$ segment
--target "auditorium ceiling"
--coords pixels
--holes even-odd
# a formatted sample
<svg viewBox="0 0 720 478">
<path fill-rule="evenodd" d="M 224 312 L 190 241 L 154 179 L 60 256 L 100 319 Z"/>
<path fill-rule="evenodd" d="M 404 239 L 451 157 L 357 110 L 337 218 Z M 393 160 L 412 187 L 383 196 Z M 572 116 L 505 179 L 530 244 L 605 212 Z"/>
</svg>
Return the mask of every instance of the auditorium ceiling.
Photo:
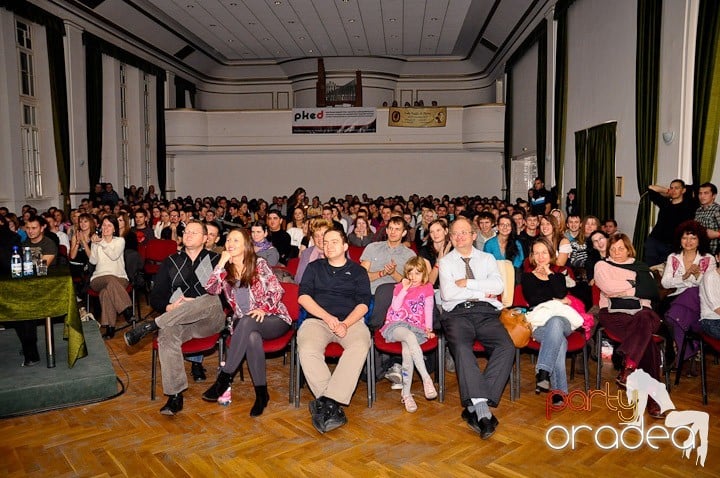
<svg viewBox="0 0 720 478">
<path fill-rule="evenodd" d="M 461 61 L 471 57 L 479 73 L 511 42 L 521 35 L 531 19 L 549 0 L 69 0 L 61 3 L 70 4 L 84 16 L 99 22 L 146 47 L 171 56 L 197 72 L 206 73 L 217 65 L 234 66 L 280 64 L 289 60 L 320 57 L 371 57 L 390 58 L 405 61 Z"/>
</svg>

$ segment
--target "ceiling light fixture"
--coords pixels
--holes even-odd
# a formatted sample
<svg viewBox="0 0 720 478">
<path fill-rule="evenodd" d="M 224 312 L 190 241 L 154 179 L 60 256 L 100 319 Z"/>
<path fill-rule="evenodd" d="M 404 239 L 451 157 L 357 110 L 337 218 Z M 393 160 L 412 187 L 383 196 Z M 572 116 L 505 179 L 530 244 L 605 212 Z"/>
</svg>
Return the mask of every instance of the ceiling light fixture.
<svg viewBox="0 0 720 478">
<path fill-rule="evenodd" d="M 300 35 L 299 40 L 305 40 L 306 38 L 305 36 L 301 36 Z"/>
<path fill-rule="evenodd" d="M 309 53 L 313 53 L 315 51 L 313 49 L 309 49 L 308 51 Z"/>
<path fill-rule="evenodd" d="M 283 3 L 279 0 L 277 0 L 273 3 L 276 5 L 280 5 Z"/>
<path fill-rule="evenodd" d="M 392 23 L 396 22 L 398 20 L 395 18 L 389 18 L 388 21 Z"/>
<path fill-rule="evenodd" d="M 355 19 L 349 19 L 348 22 L 351 23 L 355 23 Z"/>
<path fill-rule="evenodd" d="M 434 22 L 434 21 L 438 21 L 438 18 L 436 17 L 432 17 L 430 20 Z"/>
</svg>

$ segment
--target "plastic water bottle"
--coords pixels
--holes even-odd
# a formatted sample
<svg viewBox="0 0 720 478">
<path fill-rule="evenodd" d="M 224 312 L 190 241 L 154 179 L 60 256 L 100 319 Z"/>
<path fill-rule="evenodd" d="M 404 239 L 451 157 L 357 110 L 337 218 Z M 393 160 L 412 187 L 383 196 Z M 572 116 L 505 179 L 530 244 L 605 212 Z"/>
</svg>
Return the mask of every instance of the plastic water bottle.
<svg viewBox="0 0 720 478">
<path fill-rule="evenodd" d="M 23 276 L 27 277 L 34 275 L 32 256 L 30 247 L 23 247 L 23 254 L 24 256 L 22 266 L 23 272 Z"/>
<path fill-rule="evenodd" d="M 22 259 L 20 255 L 18 246 L 13 246 L 13 252 L 11 258 L 11 277 L 14 279 L 18 278 L 22 278 L 23 274 L 22 267 Z"/>
</svg>

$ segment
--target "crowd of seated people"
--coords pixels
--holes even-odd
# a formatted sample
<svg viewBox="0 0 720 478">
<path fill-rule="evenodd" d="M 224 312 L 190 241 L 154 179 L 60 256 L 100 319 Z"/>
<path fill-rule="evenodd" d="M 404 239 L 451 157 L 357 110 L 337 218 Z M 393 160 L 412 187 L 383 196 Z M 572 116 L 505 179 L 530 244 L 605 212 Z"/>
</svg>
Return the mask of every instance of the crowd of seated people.
<svg viewBox="0 0 720 478">
<path fill-rule="evenodd" d="M 38 218 L 47 239 L 59 246 L 67 236 L 66 255 L 74 276 L 85 277 L 95 291 L 109 287 L 97 285 L 99 275 L 88 276 L 88 265 L 101 262 L 102 268 L 118 278 L 113 299 L 103 299 L 102 321 L 110 338 L 117 316 L 129 312 L 120 265 L 102 264 L 103 260 L 121 260 L 115 253 L 102 260 L 98 253 L 121 241 L 124 249 L 139 249 L 157 238 L 175 240 L 181 250 L 186 244 L 182 237 L 188 224 L 202 223 L 205 248 L 220 252 L 231 230 L 246 229 L 244 245 L 265 263 L 279 271 L 294 258 L 300 264 L 296 274 L 286 275 L 302 286 L 308 266 L 317 261 L 328 261 L 326 248 L 331 247 L 334 264 L 344 264 L 336 249 L 361 248 L 359 259 L 367 277 L 371 295 L 382 284 L 400 284 L 406 261 L 417 254 L 426 261 L 430 282 L 436 290 L 436 304 L 447 313 L 482 321 L 497 311 L 497 271 L 485 258 L 511 261 L 531 307 L 554 299 L 566 303 L 568 294 L 581 300 L 585 310 L 597 313 L 601 324 L 619 338 L 643 336 L 642 341 L 622 340 L 619 385 L 623 386 L 628 375 L 638 367 L 658 377 L 659 352 L 650 335 L 657 333 L 662 315 L 678 350 L 686 330 L 716 331 L 720 313 L 712 292 L 720 287 L 711 240 L 718 237 L 717 229 L 684 223 L 666 266 L 662 285 L 676 290 L 666 302 L 665 310 L 655 309 L 645 276 L 647 268 L 635 255 L 627 236 L 618 233 L 617 222 L 610 218 L 603 221 L 592 215 L 582 217 L 572 208 L 566 218 L 539 181 L 529 201 L 518 199 L 513 205 L 496 197 L 396 196 L 372 198 L 365 194 L 330 198 L 325 204 L 299 187 L 292 195 L 260 199 L 216 197 L 161 199 L 150 185 L 147 195 L 141 188 L 129 187 L 122 199 L 110 184 L 100 185 L 69 214 L 69 222 L 58 208 L 48 210 L 44 218 L 28 205 L 17 215 L 0 207 L 0 228 L 18 241 L 37 240 Z M 538 363 L 537 390 L 544 392 L 552 386 L 567 391 L 561 338 L 573 330 L 567 317 L 550 317 L 547 324 L 536 324 L 534 338 L 554 344 L 541 351 L 543 361 Z M 498 424 L 484 404 L 497 405 L 497 388 L 481 386 L 482 380 L 467 370 L 467 356 L 458 369 L 466 423 L 486 439 Z M 344 401 L 326 397 L 312 414 L 318 428 L 328 431 L 343 418 L 338 415 Z M 621 295 L 637 296 L 640 306 L 636 314 L 612 311 L 611 298 Z M 388 362 L 385 376 L 402 389 L 403 379 L 399 363 Z M 706 184 L 712 200 L 703 199 L 701 216 L 707 221 L 717 190 Z M 267 391 L 259 387 L 254 414 L 261 413 L 267 402 Z M 467 353 L 464 345 L 450 342 L 452 355 Z M 324 239 L 329 231 L 343 231 L 329 246 Z M 592 286 L 600 290 L 600 303 L 592 304 Z M 317 293 L 330 285 L 323 282 L 307 289 Z M 505 360 L 490 372 L 505 374 Z M 210 396 L 221 395 L 226 384 L 221 382 Z M 177 397 L 165 407 L 179 412 Z M 38 362 L 31 350 L 26 357 L 25 363 Z M 342 334 L 336 323 L 330 321 L 331 333 Z M 322 406 L 332 411 L 332 416 L 322 416 Z M 442 272 L 445 263 L 453 264 L 446 275 Z M 458 260 L 468 258 L 467 271 Z M 490 253 L 479 258 L 473 250 Z M 691 358 L 695 350 L 691 349 L 682 360 Z M 630 324 L 643 330 L 631 333 Z M 461 252 L 450 254 L 460 244 Z M 656 406 L 648 409 L 657 416 Z M 492 332 L 489 340 L 499 340 Z M 264 387 L 262 378 L 255 386 Z M 232 376 L 231 366 L 224 372 Z M 533 248 L 541 240 L 543 247 Z"/>
</svg>

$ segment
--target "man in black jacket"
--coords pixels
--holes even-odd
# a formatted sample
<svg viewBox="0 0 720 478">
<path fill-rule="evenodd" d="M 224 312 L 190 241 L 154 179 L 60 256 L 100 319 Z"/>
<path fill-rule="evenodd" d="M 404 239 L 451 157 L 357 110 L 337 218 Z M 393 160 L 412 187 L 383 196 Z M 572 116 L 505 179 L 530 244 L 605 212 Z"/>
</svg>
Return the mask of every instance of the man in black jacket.
<svg viewBox="0 0 720 478">
<path fill-rule="evenodd" d="M 147 322 L 126 333 L 125 338 L 127 345 L 131 346 L 137 343 L 145 336 L 159 329 L 158 340 L 158 351 L 161 365 L 163 392 L 170 397 L 159 413 L 166 415 L 174 415 L 183 409 L 183 398 L 182 393 L 188 386 L 181 347 L 183 343 L 193 338 L 204 338 L 221 331 L 224 326 L 224 312 L 219 296 L 207 294 L 205 287 L 208 279 L 218 262 L 219 255 L 204 248 L 207 237 L 207 228 L 201 221 L 191 220 L 187 225 L 182 238 L 184 249 L 166 259 L 155 277 L 155 283 L 150 295 L 150 305 L 156 310 L 163 313 L 153 320 Z"/>
</svg>

